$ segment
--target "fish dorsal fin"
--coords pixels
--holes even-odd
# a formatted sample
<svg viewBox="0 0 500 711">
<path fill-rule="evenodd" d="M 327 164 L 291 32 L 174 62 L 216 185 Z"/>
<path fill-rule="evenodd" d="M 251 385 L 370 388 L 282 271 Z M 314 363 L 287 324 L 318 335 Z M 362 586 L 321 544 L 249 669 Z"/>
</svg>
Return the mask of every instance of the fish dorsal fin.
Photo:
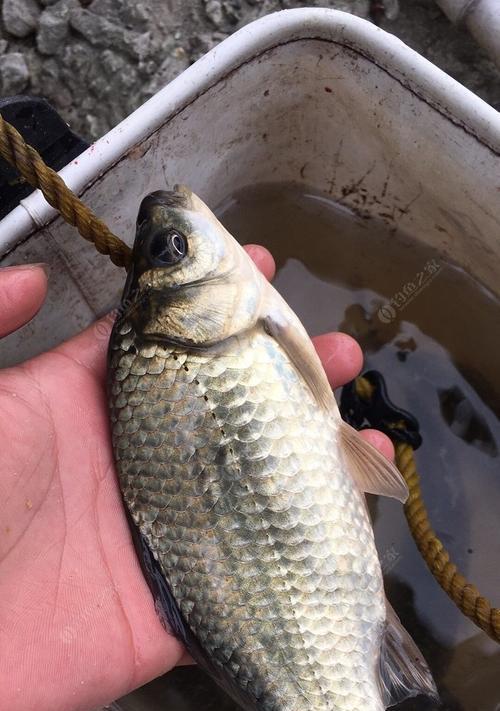
<svg viewBox="0 0 500 711">
<path fill-rule="evenodd" d="M 340 446 L 344 457 L 347 470 L 363 492 L 395 498 L 404 503 L 409 495 L 407 485 L 397 467 L 370 444 L 360 437 L 359 433 L 345 422 L 341 422 L 339 431 L 340 437 Z"/>
<path fill-rule="evenodd" d="M 415 643 L 403 626 L 389 602 L 386 600 L 387 612 L 386 627 L 381 647 L 380 659 L 379 682 L 382 700 L 386 707 L 394 705 L 408 698 L 422 694 L 429 696 L 436 700 L 440 699 L 431 673 L 425 660 Z"/>
<path fill-rule="evenodd" d="M 320 406 L 328 410 L 335 406 L 335 399 L 319 357 L 308 335 L 299 319 L 270 284 L 266 283 L 266 297 L 263 302 L 263 311 L 261 315 L 265 330 L 279 343 L 311 391 L 315 399 Z"/>
</svg>

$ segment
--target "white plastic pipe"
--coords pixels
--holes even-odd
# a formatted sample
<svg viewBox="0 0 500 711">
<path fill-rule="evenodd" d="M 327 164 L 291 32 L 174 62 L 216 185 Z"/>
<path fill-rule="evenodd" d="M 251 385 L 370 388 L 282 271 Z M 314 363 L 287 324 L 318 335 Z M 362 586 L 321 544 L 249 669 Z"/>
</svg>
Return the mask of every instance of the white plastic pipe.
<svg viewBox="0 0 500 711">
<path fill-rule="evenodd" d="M 500 0 L 435 0 L 439 6 L 452 22 L 465 24 L 478 43 L 487 51 L 500 69 Z"/>
</svg>

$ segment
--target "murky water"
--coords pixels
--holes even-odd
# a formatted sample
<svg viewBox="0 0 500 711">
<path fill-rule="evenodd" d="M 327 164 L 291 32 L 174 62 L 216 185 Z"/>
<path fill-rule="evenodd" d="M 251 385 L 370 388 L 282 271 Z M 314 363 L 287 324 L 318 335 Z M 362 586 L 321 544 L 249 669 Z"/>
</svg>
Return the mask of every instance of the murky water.
<svg viewBox="0 0 500 711">
<path fill-rule="evenodd" d="M 218 210 L 223 222 L 240 241 L 263 243 L 274 253 L 278 268 L 276 285 L 313 335 L 330 330 L 343 330 L 358 339 L 365 353 L 365 367 L 379 369 L 385 376 L 392 401 L 417 415 L 425 442 L 417 453 L 423 491 L 432 523 L 461 571 L 500 607 L 500 457 L 500 302 L 458 267 L 402 235 L 390 234 L 386 228 L 353 217 L 320 195 L 299 193 L 293 186 L 261 186 L 236 195 Z M 390 601 L 426 656 L 436 678 L 441 696 L 441 706 L 420 697 L 399 706 L 400 710 L 500 711 L 500 649 L 474 626 L 455 607 L 428 572 L 408 532 L 400 504 L 383 498 L 372 502 L 376 537 Z M 168 708 L 178 711 L 228 710 L 237 708 L 196 668 L 181 668 L 119 702 L 123 711 L 155 711 Z"/>
</svg>

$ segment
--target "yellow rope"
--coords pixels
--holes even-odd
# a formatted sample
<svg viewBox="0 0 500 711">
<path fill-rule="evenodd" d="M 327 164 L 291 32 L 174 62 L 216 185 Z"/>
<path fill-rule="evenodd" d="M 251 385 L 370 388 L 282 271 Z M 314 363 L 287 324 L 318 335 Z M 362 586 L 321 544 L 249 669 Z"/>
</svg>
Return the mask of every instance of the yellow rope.
<svg viewBox="0 0 500 711">
<path fill-rule="evenodd" d="M 24 179 L 35 188 L 39 188 L 50 205 L 60 212 L 65 221 L 76 227 L 81 236 L 88 241 L 92 242 L 101 254 L 109 255 L 112 262 L 117 266 L 128 268 L 131 261 L 131 250 L 125 243 L 112 233 L 109 229 L 66 185 L 60 176 L 53 170 L 46 165 L 37 151 L 26 143 L 17 130 L 0 116 L 0 155 L 12 166 L 17 169 Z"/>
<path fill-rule="evenodd" d="M 500 643 L 500 609 L 494 608 L 488 600 L 480 594 L 479 590 L 459 572 L 456 565 L 451 562 L 449 554 L 437 536 L 431 525 L 423 499 L 413 449 L 409 444 L 395 441 L 396 462 L 408 486 L 409 496 L 404 508 L 405 515 L 412 535 L 421 554 L 434 577 L 442 588 L 465 615 L 494 640 Z M 367 379 L 360 377 L 356 379 L 356 391 L 361 398 L 370 399 L 374 388 Z"/>
</svg>

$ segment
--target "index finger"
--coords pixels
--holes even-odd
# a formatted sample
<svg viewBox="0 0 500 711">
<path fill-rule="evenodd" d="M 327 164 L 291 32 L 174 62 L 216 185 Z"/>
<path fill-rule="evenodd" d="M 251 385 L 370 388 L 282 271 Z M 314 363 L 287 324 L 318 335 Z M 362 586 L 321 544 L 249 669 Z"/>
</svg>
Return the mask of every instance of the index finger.
<svg viewBox="0 0 500 711">
<path fill-rule="evenodd" d="M 270 281 L 274 278 L 276 270 L 274 259 L 268 249 L 260 245 L 254 244 L 249 244 L 244 246 L 245 250 L 265 277 Z"/>
<path fill-rule="evenodd" d="M 44 265 L 36 264 L 19 265 L 0 268 L 0 338 L 8 335 L 21 327 L 33 318 L 43 304 L 47 291 L 47 279 Z"/>
</svg>

